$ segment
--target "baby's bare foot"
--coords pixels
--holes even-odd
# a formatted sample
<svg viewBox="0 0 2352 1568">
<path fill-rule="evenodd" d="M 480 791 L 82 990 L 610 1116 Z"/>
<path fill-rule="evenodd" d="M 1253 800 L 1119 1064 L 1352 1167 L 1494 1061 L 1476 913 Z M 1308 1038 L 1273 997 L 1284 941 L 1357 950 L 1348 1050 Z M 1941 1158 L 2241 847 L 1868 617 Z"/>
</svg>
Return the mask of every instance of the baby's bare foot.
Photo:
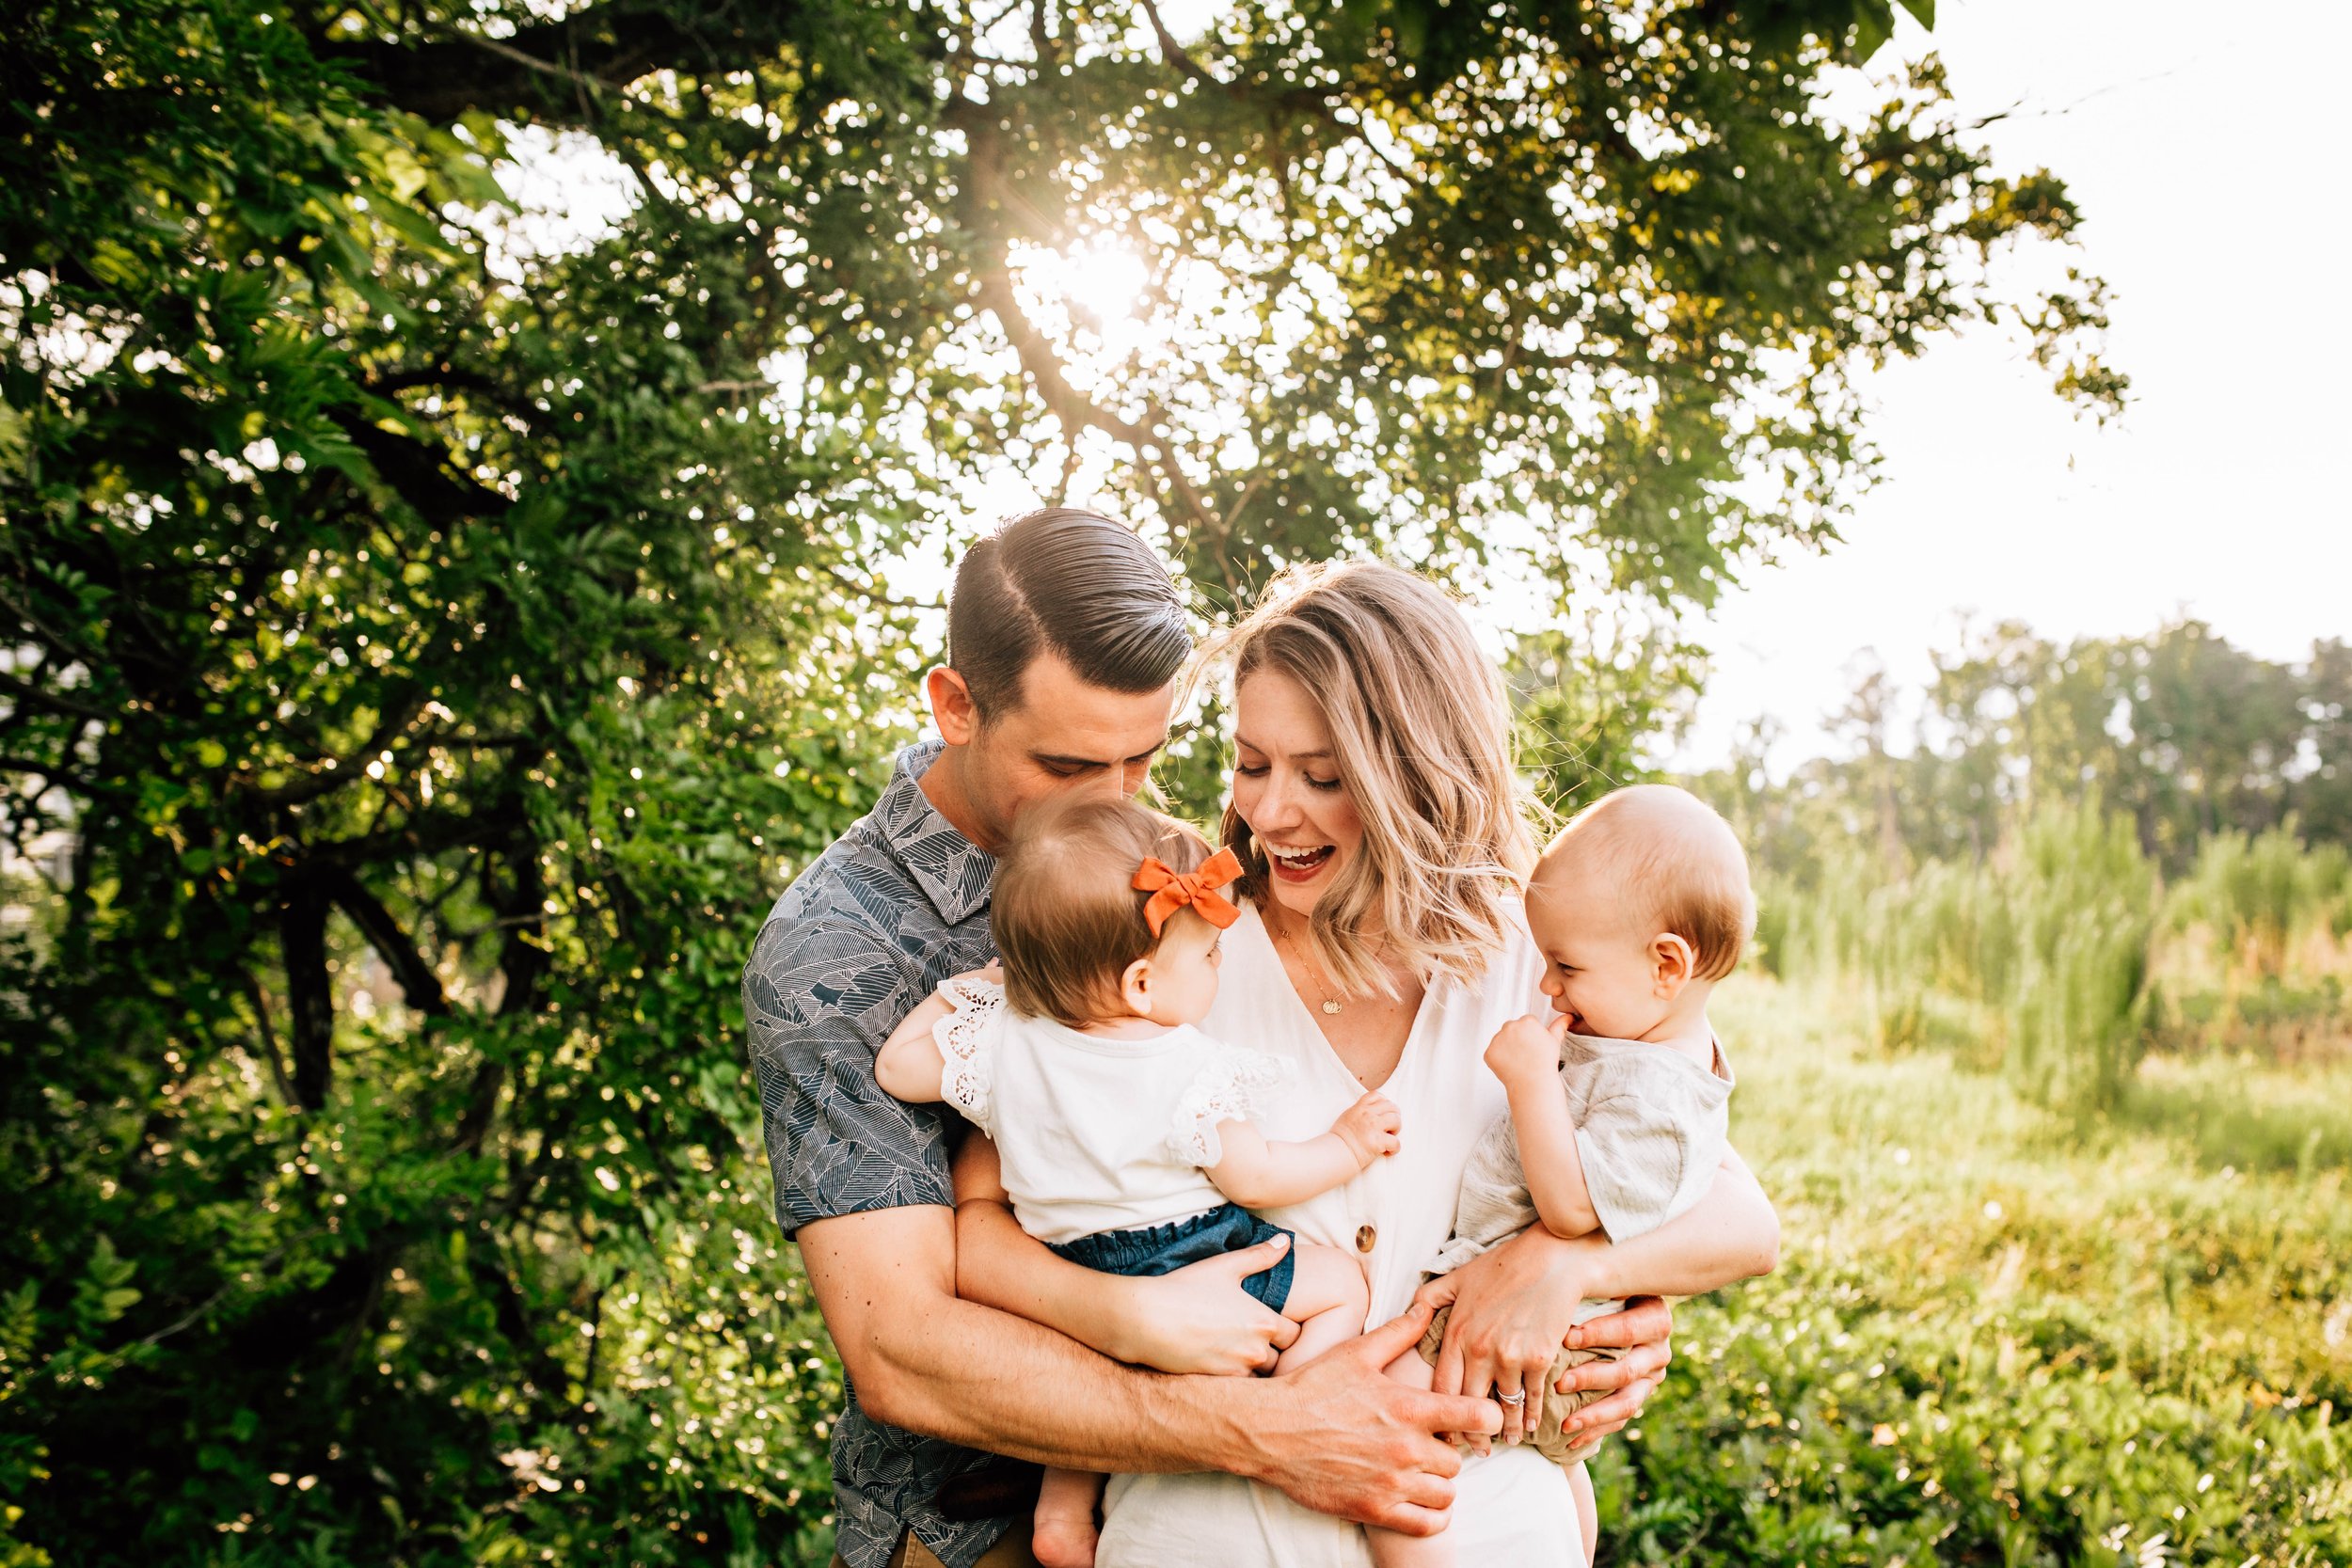
<svg viewBox="0 0 2352 1568">
<path fill-rule="evenodd" d="M 1093 1568 L 1098 1534 L 1090 1513 L 1084 1518 L 1041 1512 L 1035 1518 L 1032 1549 L 1041 1568 Z"/>
</svg>

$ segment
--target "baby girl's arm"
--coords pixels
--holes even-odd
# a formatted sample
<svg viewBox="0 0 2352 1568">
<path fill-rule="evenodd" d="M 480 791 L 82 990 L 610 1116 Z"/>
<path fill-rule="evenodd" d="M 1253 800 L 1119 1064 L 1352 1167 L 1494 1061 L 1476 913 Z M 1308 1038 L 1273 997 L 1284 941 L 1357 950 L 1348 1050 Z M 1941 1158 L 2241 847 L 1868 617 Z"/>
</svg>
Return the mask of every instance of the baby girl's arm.
<svg viewBox="0 0 2352 1568">
<path fill-rule="evenodd" d="M 935 1024 L 952 1011 L 952 1006 L 944 995 L 935 991 L 902 1021 L 876 1055 L 876 1079 L 883 1089 L 899 1100 L 912 1102 L 935 1102 L 942 1100 L 945 1060 L 934 1033 Z"/>
<path fill-rule="evenodd" d="M 1224 1157 L 1206 1171 L 1214 1184 L 1229 1198 L 1245 1208 L 1259 1209 L 1302 1202 L 1350 1180 L 1378 1157 L 1397 1150 L 1400 1117 L 1395 1106 L 1377 1093 L 1367 1093 L 1337 1119 L 1330 1132 L 1301 1142 L 1268 1141 L 1247 1120 L 1227 1120 L 1217 1126 Z"/>
<path fill-rule="evenodd" d="M 934 1030 L 937 1023 L 955 1009 L 948 990 L 959 981 L 1001 983 L 1001 972 L 993 963 L 987 968 L 954 976 L 938 989 L 901 1022 L 876 1054 L 876 1078 L 882 1088 L 896 1098 L 908 1102 L 936 1102 L 944 1099 L 945 1060 Z"/>
<path fill-rule="evenodd" d="M 1504 1025 L 1489 1046 L 1486 1060 L 1505 1086 L 1531 1196 L 1547 1230 L 1564 1239 L 1584 1235 L 1600 1227 L 1583 1173 L 1573 1123 L 1558 1072 L 1561 1042 L 1567 1022 L 1565 1015 L 1554 1014 L 1548 1020 L 1528 1015 Z"/>
</svg>

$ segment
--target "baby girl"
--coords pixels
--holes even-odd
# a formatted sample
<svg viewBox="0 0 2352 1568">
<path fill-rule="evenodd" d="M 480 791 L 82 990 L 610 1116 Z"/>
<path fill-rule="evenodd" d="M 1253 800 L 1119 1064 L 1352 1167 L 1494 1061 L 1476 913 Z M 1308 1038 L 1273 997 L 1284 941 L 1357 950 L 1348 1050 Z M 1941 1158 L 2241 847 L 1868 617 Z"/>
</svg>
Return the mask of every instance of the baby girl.
<svg viewBox="0 0 2352 1568">
<path fill-rule="evenodd" d="M 1251 1123 L 1254 1095 L 1281 1075 L 1274 1058 L 1217 1041 L 1195 1027 L 1216 995 L 1220 933 L 1239 913 L 1219 891 L 1241 874 L 1230 849 L 1213 854 L 1197 832 L 1127 800 L 1074 799 L 1041 803 L 1024 814 L 996 867 L 990 920 L 1003 967 L 1001 991 L 984 973 L 955 976 L 900 1024 L 877 1057 L 879 1083 L 903 1101 L 949 1102 L 997 1143 L 1006 1195 L 1021 1226 L 1066 1259 L 1106 1273 L 1151 1276 L 1281 1235 L 1292 1244 L 1277 1264 L 1243 1282 L 1252 1296 L 1302 1325 L 1277 1370 L 1301 1363 L 1363 1331 L 1370 1297 L 1356 1259 L 1335 1248 L 1300 1242 L 1246 1211 L 1301 1202 L 1348 1181 L 1398 1145 L 1398 1111 L 1378 1094 L 1364 1094 L 1324 1135 L 1295 1143 L 1269 1141 Z M 1036 1508 L 1033 1550 L 1045 1568 L 1084 1568 L 1093 1560 L 1100 1476 L 1049 1469 Z"/>
<path fill-rule="evenodd" d="M 1466 1165 L 1452 1238 L 1427 1269 L 1442 1275 L 1536 1223 L 1564 1239 L 1599 1230 L 1619 1243 L 1665 1224 L 1706 1194 L 1726 1148 L 1727 1101 L 1734 1084 L 1707 1012 L 1711 990 L 1735 966 L 1756 919 L 1744 854 L 1727 823 L 1693 796 L 1671 786 L 1640 786 L 1614 791 L 1577 816 L 1545 850 L 1529 882 L 1527 922 L 1546 958 L 1551 1018 L 1522 1017 L 1497 1033 L 1486 1059 L 1508 1091 L 1509 1112 L 1484 1134 Z M 1589 1563 L 1595 1543 L 1594 1499 L 1583 1462 L 1597 1445 L 1563 1431 L 1565 1420 L 1598 1393 L 1555 1388 L 1569 1368 L 1616 1352 L 1564 1349 L 1536 1386 L 1502 1389 L 1505 1442 L 1531 1438 L 1541 1454 L 1569 1469 Z M 1420 1539 L 1373 1532 L 1373 1556 L 1381 1568 L 1439 1568 L 1454 1561 L 1445 1536 Z M 1390 1366 L 1390 1375 L 1428 1388 L 1449 1316 L 1441 1309 L 1418 1350 Z M 1577 1322 L 1617 1309 L 1618 1303 L 1583 1303 Z"/>
</svg>

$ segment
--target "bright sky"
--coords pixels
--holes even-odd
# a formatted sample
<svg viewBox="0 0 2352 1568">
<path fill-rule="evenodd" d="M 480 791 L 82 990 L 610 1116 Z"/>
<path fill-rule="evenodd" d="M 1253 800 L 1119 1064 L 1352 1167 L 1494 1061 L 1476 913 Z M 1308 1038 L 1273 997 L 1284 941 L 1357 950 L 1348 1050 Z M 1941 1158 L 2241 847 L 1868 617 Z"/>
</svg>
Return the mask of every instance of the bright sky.
<svg viewBox="0 0 2352 1568">
<path fill-rule="evenodd" d="M 1677 764 L 1700 768 L 1723 761 L 1739 722 L 1769 712 L 1788 726 L 1775 768 L 1835 747 L 1820 721 L 1847 693 L 1849 660 L 1868 645 L 1907 686 L 1930 677 L 1929 650 L 1954 644 L 1959 615 L 2021 619 L 2052 638 L 2145 632 L 2184 609 L 2264 657 L 2299 659 L 2316 636 L 2352 637 L 2352 509 L 2341 472 L 2352 421 L 2352 323 L 2337 301 L 2352 230 L 2341 150 L 2342 62 L 2352 55 L 2352 8 L 2335 0 L 2278 0 L 2224 13 L 2176 0 L 1942 0 L 1933 40 L 1968 119 L 2021 106 L 1983 133 L 2008 171 L 2046 166 L 2066 180 L 2085 214 L 2082 262 L 2112 285 L 2109 361 L 2133 377 L 2133 406 L 2106 429 L 2074 420 L 2014 347 L 1990 338 L 1946 341 L 1875 381 L 1874 436 L 1885 458 L 1883 483 L 1856 505 L 1840 546 L 1759 574 L 1700 630 L 1717 666 Z M 1915 52 L 1920 35 L 1910 28 L 1892 47 Z"/>
</svg>

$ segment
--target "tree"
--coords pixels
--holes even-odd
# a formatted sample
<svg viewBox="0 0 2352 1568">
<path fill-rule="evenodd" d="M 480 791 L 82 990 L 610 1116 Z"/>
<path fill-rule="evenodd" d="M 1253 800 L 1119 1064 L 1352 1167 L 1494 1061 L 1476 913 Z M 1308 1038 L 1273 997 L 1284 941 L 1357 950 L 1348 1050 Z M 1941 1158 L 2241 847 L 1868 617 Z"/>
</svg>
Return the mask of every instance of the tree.
<svg viewBox="0 0 2352 1568">
<path fill-rule="evenodd" d="M 1241 5 L 1185 42 L 1147 4 L 904 5 L 606 0 L 551 18 L 523 4 L 46 0 L 0 22 L 0 826 L 23 848 L 70 834 L 71 862 L 0 958 L 0 1186 L 13 1217 L 0 1321 L 1 1551 L 77 1563 L 304 1555 L 448 1562 L 531 1548 L 645 1560 L 823 1550 L 822 1428 L 839 1386 L 743 1153 L 757 1123 L 739 1061 L 733 980 L 762 904 L 871 797 L 928 641 L 884 563 L 962 515 L 970 482 L 1004 465 L 1102 494 L 1155 531 L 1217 616 L 1285 561 L 1382 547 L 1458 577 L 1532 573 L 1545 599 L 1598 590 L 1689 607 L 1777 543 L 1820 544 L 1870 461 L 1848 383 L 1855 368 L 1987 314 L 2016 325 L 2073 395 L 2112 405 L 2122 383 L 2068 346 L 2099 325 L 2096 283 L 2014 302 L 1985 263 L 2016 239 L 2067 236 L 2076 214 L 2055 179 L 1998 177 L 1954 118 L 1931 61 L 1859 124 L 1826 122 L 1813 90 L 1885 28 L 1883 3 Z M 617 166 L 636 205 L 575 245 L 543 245 L 515 166 Z"/>
</svg>

